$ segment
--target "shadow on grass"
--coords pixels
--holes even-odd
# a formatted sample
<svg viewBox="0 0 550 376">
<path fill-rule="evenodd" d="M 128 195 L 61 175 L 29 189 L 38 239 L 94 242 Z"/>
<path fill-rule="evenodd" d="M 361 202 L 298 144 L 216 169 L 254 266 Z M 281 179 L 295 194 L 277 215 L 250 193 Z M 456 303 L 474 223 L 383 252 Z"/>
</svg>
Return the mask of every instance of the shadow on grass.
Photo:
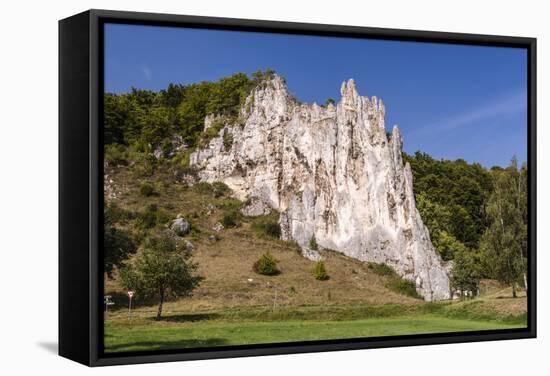
<svg viewBox="0 0 550 376">
<path fill-rule="evenodd" d="M 496 299 L 503 300 L 520 300 L 526 297 L 523 295 L 519 295 L 521 296 L 514 297 L 510 295 L 511 296 L 497 296 Z"/>
<path fill-rule="evenodd" d="M 116 352 L 143 351 L 166 350 L 174 349 L 197 348 L 205 348 L 226 345 L 228 340 L 221 338 L 209 338 L 207 339 L 185 339 L 173 341 L 140 341 L 107 345 L 105 347 L 105 352 Z"/>
<path fill-rule="evenodd" d="M 217 319 L 221 316 L 217 313 L 199 313 L 195 314 L 192 313 L 188 314 L 184 314 L 172 315 L 163 317 L 158 321 L 173 322 L 194 322 Z M 155 317 L 153 317 L 149 320 L 157 321 Z"/>
</svg>

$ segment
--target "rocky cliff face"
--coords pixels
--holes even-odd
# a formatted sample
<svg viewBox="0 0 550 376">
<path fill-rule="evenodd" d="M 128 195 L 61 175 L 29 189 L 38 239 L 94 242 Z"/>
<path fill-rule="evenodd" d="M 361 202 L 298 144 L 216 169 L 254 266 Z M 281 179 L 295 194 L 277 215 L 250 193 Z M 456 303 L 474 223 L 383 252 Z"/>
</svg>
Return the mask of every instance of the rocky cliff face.
<svg viewBox="0 0 550 376">
<path fill-rule="evenodd" d="M 343 83 L 341 89 L 342 98 L 336 106 L 329 104 L 326 108 L 313 104 L 297 104 L 291 97 L 282 78 L 276 76 L 251 92 L 241 113 L 245 125 L 226 125 L 207 147 L 196 151 L 191 156 L 191 164 L 200 168 L 200 179 L 208 182 L 223 181 L 243 200 L 247 199 L 255 205 L 248 212 L 264 213 L 267 206 L 280 211 L 280 222 L 283 239 L 294 240 L 302 247 L 305 256 L 316 260 L 318 253 L 308 248 L 309 241 L 314 236 L 318 246 L 335 250 L 360 260 L 385 263 L 391 266 L 404 278 L 415 282 L 417 290 L 426 300 L 449 299 L 449 280 L 443 263 L 431 244 L 428 232 L 415 206 L 411 168 L 401 160 L 402 139 L 397 126 L 393 127 L 391 138 L 387 138 L 384 122 L 385 107 L 380 99 L 358 96 L 353 79 Z M 208 127 L 212 119 L 205 120 Z"/>
</svg>

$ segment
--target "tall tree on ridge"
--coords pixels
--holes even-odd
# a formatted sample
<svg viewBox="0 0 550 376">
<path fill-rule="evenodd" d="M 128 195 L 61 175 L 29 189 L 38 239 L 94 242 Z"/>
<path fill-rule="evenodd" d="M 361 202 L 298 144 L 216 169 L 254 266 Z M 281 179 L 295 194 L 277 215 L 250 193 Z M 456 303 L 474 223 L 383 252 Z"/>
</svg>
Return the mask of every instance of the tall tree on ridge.
<svg viewBox="0 0 550 376">
<path fill-rule="evenodd" d="M 524 165 L 520 170 L 514 156 L 509 167 L 501 171 L 495 171 L 494 190 L 489 199 L 486 208 L 487 217 L 489 221 L 489 225 L 481 240 L 481 247 L 485 254 L 487 265 L 490 273 L 501 282 L 512 286 L 512 296 L 517 297 L 517 281 L 523 276 L 525 286 L 527 289 L 526 263 L 527 241 L 527 207 L 526 182 L 527 170 Z"/>
</svg>

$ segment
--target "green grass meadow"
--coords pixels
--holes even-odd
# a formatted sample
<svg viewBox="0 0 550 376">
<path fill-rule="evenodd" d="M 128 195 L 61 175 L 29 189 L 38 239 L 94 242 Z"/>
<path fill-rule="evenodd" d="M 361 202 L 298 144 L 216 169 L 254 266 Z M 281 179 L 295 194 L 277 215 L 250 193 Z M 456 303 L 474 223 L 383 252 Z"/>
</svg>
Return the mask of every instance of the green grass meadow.
<svg viewBox="0 0 550 376">
<path fill-rule="evenodd" d="M 488 312 L 473 314 L 471 307 L 466 310 L 457 305 L 428 303 L 414 308 L 395 305 L 372 307 L 329 308 L 323 307 L 305 307 L 301 309 L 283 309 L 277 312 L 260 310 L 252 308 L 205 313 L 169 314 L 160 321 L 156 321 L 150 316 L 131 316 L 120 313 L 105 322 L 105 352 L 144 351 L 252 344 L 338 339 L 454 332 L 521 328 L 526 326 L 525 315 L 502 317 L 491 316 Z"/>
</svg>

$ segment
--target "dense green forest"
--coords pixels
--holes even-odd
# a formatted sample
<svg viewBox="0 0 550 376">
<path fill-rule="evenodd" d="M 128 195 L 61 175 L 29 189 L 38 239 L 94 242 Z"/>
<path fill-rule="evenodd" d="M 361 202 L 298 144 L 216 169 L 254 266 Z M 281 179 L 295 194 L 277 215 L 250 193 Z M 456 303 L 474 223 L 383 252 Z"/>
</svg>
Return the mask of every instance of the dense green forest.
<svg viewBox="0 0 550 376">
<path fill-rule="evenodd" d="M 452 276 L 454 287 L 468 291 L 477 291 L 480 278 L 492 278 L 511 285 L 515 291 L 517 282 L 521 280 L 522 284 L 526 286 L 527 234 L 527 166 L 518 166 L 517 158 L 513 157 L 508 167 L 504 168 L 497 166 L 487 169 L 476 163 L 470 164 L 463 160 L 437 160 L 425 153 L 417 152 L 413 155 L 404 154 L 404 160 L 410 163 L 413 175 L 416 204 L 424 223 L 428 228 L 433 245 L 445 261 L 453 261 L 453 272 Z"/>
<path fill-rule="evenodd" d="M 480 278 L 494 278 L 515 288 L 517 283 L 525 284 L 527 241 L 527 167 L 520 166 L 514 157 L 508 167 L 485 168 L 477 163 L 470 164 L 463 160 L 437 160 L 421 151 L 411 155 L 404 154 L 404 158 L 412 167 L 417 207 L 428 230 L 435 248 L 444 260 L 453 263 L 452 279 L 454 287 L 460 290 L 477 291 Z M 155 91 L 132 89 L 130 93 L 120 94 L 106 93 L 104 97 L 104 140 L 105 162 L 107 166 L 131 166 L 137 177 L 151 176 L 158 168 L 188 171 L 189 154 L 216 134 L 221 129 L 215 125 L 204 132 L 204 117 L 211 114 L 220 115 L 236 124 L 240 123 L 240 110 L 251 90 L 273 75 L 273 70 L 255 72 L 251 77 L 238 73 L 215 82 L 203 82 L 187 85 L 170 84 L 165 90 Z M 137 249 L 136 240 L 115 224 L 126 215 L 114 206 L 106 206 L 106 270 L 109 274 Z M 154 220 L 163 214 L 150 207 L 142 221 Z M 143 188 L 153 194 L 153 187 Z M 178 149 L 178 145 L 185 145 L 184 149 Z"/>
<path fill-rule="evenodd" d="M 158 147 L 169 149 L 172 137 L 177 134 L 182 137 L 184 142 L 191 147 L 196 146 L 204 135 L 203 130 L 205 116 L 212 114 L 221 115 L 236 121 L 239 115 L 239 110 L 244 101 L 253 88 L 272 76 L 274 72 L 269 69 L 265 71 L 258 71 L 250 77 L 240 72 L 215 82 L 205 81 L 188 85 L 171 84 L 165 89 L 158 92 L 133 88 L 131 92 L 126 94 L 118 94 L 106 93 L 104 97 L 104 144 L 109 145 L 120 145 L 131 146 L 139 151 L 150 151 Z"/>
</svg>

